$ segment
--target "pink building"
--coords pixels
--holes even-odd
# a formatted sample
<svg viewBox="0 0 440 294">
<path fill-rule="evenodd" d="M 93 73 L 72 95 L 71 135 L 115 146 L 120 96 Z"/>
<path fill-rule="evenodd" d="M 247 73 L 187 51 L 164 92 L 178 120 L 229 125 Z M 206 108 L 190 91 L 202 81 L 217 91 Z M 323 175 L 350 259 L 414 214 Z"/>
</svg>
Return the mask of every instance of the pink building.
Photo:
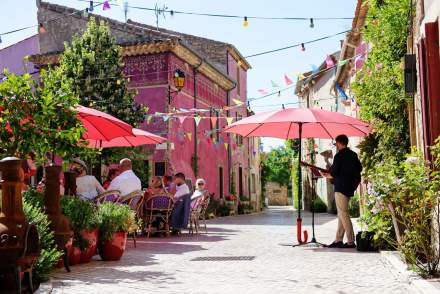
<svg viewBox="0 0 440 294">
<path fill-rule="evenodd" d="M 145 147 L 144 154 L 145 168 L 150 168 L 150 175 L 170 175 L 176 172 L 182 172 L 194 183 L 196 178 L 201 177 L 207 181 L 208 189 L 219 197 L 230 193 L 250 198 L 255 207 L 259 207 L 259 200 L 256 196 L 259 190 L 259 140 L 246 139 L 220 132 L 230 118 L 239 119 L 248 115 L 247 106 L 247 70 L 251 67 L 233 45 L 204 38 L 171 31 L 133 22 L 129 20 L 125 23 L 95 15 L 96 21 L 105 20 L 108 24 L 114 37 L 122 47 L 125 64 L 125 73 L 130 79 L 130 87 L 137 90 L 136 101 L 148 107 L 148 119 L 142 124 L 142 128 L 168 138 L 169 144 Z M 38 9 L 38 22 L 44 24 L 46 32 L 38 35 L 38 51 L 30 58 L 37 67 L 57 63 L 65 41 L 70 41 L 74 34 L 83 32 L 89 19 L 81 11 L 58 5 L 37 1 Z M 175 91 L 173 80 L 176 69 L 183 71 L 186 77 L 183 89 L 179 92 Z M 193 112 L 183 113 L 188 117 L 184 120 L 175 116 L 165 114 L 179 111 L 183 109 L 204 109 L 197 112 L 201 122 L 197 123 Z"/>
</svg>

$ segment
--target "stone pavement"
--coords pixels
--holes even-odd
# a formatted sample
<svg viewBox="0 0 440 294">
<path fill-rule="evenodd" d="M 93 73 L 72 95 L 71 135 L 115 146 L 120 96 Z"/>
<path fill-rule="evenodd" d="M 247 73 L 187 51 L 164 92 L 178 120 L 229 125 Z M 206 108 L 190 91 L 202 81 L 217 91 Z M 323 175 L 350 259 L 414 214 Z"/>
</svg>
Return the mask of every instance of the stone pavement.
<svg viewBox="0 0 440 294">
<path fill-rule="evenodd" d="M 53 278 L 53 293 L 186 293 L 301 293 L 334 293 L 338 294 L 379 293 L 414 293 L 409 287 L 406 281 L 393 274 L 390 266 L 384 261 L 379 253 L 359 253 L 352 249 L 295 248 L 285 246 L 295 242 L 296 229 L 294 225 L 296 214 L 289 208 L 271 208 L 260 214 L 221 218 L 209 221 L 207 235 L 162 238 L 138 239 L 137 248 L 133 248 L 133 242 L 129 240 L 127 251 L 120 262 L 102 262 L 97 259 L 91 263 L 72 267 L 72 273 L 66 273 L 61 270 L 56 271 Z M 335 215 L 318 214 L 316 233 L 319 241 L 328 243 L 332 241 L 336 227 Z M 306 214 L 304 218 L 306 225 L 310 224 L 310 214 Z M 310 227 L 306 227 L 311 235 Z"/>
</svg>

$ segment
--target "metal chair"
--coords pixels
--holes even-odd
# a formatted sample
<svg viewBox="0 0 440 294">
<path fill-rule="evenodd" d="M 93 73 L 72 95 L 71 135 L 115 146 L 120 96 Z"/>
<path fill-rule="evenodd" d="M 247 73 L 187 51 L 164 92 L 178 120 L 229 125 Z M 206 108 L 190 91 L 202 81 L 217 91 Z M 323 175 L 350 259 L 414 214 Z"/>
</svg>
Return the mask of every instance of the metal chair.
<svg viewBox="0 0 440 294">
<path fill-rule="evenodd" d="M 124 204 L 129 206 L 135 213 L 137 219 L 142 216 L 140 215 L 143 209 L 141 209 L 144 199 L 144 192 L 140 190 L 136 190 L 124 196 L 120 196 L 117 200 L 116 203 Z M 135 230 L 132 234 L 133 242 L 134 242 L 134 246 L 136 249 L 136 239 L 137 233 Z"/>
<path fill-rule="evenodd" d="M 94 200 L 95 203 L 99 205 L 100 204 L 104 203 L 105 201 L 116 202 L 117 202 L 120 197 L 121 194 L 120 191 L 116 190 L 109 190 L 97 196 Z"/>
<path fill-rule="evenodd" d="M 164 222 L 164 230 L 156 230 L 159 232 L 165 232 L 168 237 L 170 230 L 170 218 L 172 211 L 174 203 L 173 199 L 166 195 L 156 195 L 158 196 L 153 196 L 149 198 L 145 201 L 145 207 L 146 211 L 145 213 L 144 220 L 147 232 L 147 239 L 152 231 L 152 224 L 155 220 Z"/>
</svg>

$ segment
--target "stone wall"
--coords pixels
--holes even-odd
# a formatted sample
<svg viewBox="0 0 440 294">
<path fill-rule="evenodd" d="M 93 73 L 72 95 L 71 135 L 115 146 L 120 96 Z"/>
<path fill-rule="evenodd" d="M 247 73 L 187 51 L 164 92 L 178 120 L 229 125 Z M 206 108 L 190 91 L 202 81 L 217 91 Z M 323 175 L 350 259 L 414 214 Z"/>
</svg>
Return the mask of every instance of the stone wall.
<svg viewBox="0 0 440 294">
<path fill-rule="evenodd" d="M 288 205 L 288 193 L 287 186 L 282 186 L 278 183 L 272 182 L 267 182 L 265 188 L 266 192 L 266 196 L 268 199 L 268 204 L 272 206 L 284 206 Z"/>
</svg>

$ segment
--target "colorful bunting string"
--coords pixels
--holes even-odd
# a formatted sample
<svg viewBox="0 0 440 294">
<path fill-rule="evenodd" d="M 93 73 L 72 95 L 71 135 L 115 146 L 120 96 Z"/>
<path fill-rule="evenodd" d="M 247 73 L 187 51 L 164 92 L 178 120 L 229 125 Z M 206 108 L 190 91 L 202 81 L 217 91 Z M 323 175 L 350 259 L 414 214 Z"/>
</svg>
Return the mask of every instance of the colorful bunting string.
<svg viewBox="0 0 440 294">
<path fill-rule="evenodd" d="M 284 74 L 285 85 L 286 84 L 288 86 L 293 84 L 293 81 L 286 75 L 288 74 Z"/>
</svg>

